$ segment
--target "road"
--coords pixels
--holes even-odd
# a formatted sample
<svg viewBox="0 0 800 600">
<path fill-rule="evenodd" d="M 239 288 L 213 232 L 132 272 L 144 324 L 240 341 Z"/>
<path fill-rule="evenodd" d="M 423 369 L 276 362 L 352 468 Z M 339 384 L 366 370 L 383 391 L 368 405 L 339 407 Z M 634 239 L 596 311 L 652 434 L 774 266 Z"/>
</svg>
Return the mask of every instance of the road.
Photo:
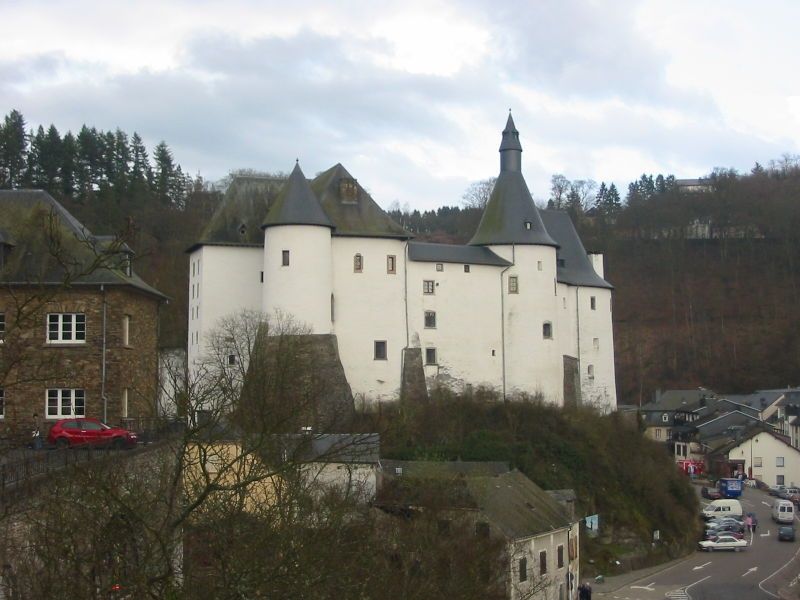
<svg viewBox="0 0 800 600">
<path fill-rule="evenodd" d="M 634 582 L 615 592 L 604 593 L 603 597 L 618 600 L 653 600 L 667 598 L 678 600 L 715 600 L 724 599 L 747 600 L 767 600 L 778 597 L 778 589 L 791 585 L 800 590 L 800 542 L 778 542 L 777 537 L 777 527 L 771 519 L 771 506 L 774 499 L 764 492 L 747 487 L 741 500 L 745 512 L 755 512 L 758 517 L 759 525 L 754 535 L 747 534 L 750 545 L 741 552 L 697 552 L 682 562 L 656 574 Z M 796 526 L 800 537 L 800 521 L 796 521 Z"/>
</svg>

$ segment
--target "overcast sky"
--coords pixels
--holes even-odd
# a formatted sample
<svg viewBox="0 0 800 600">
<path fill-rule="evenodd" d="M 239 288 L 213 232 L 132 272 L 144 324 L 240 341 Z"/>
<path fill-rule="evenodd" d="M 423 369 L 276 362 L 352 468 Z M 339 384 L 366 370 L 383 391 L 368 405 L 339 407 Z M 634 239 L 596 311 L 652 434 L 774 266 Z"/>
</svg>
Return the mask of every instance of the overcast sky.
<svg viewBox="0 0 800 600">
<path fill-rule="evenodd" d="M 456 204 L 470 182 L 497 174 L 499 137 L 510 107 L 521 136 L 524 173 L 535 199 L 547 198 L 552 173 L 625 185 L 643 172 L 671 174 L 681 178 L 702 176 L 718 166 L 748 171 L 753 164 L 800 152 L 799 35 L 800 1 L 699 0 L 531 0 L 527 2 L 455 1 L 265 1 L 77 0 L 60 2 L 0 0 L 0 113 L 18 108 L 32 126 L 55 124 L 62 133 L 83 124 L 140 133 L 150 149 L 164 139 L 186 171 L 213 181 L 238 168 L 289 172 L 297 158 L 308 177 L 340 161 L 385 208 L 395 201 L 420 209 Z"/>
</svg>

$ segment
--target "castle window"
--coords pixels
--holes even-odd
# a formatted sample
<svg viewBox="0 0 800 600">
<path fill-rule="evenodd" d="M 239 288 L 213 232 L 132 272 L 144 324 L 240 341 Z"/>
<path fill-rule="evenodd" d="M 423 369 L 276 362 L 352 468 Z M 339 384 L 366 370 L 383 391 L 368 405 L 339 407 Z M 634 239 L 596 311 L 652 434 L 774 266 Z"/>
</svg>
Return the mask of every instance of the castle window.
<svg viewBox="0 0 800 600">
<path fill-rule="evenodd" d="M 264 273 L 262 270 L 260 273 L 260 282 L 263 283 L 264 281 Z"/>
<path fill-rule="evenodd" d="M 51 313 L 47 315 L 48 319 L 47 342 L 52 344 L 59 343 L 85 343 L 86 339 L 86 316 L 82 313 Z"/>
<path fill-rule="evenodd" d="M 387 255 L 387 274 L 396 274 L 396 256 L 392 255 Z"/>
<path fill-rule="evenodd" d="M 423 293 L 426 294 L 430 295 L 434 294 L 435 282 L 432 280 L 424 280 L 423 283 Z"/>
<path fill-rule="evenodd" d="M 378 340 L 374 342 L 374 360 L 387 360 L 387 342 Z"/>
<path fill-rule="evenodd" d="M 443 267 L 443 263 L 436 263 L 436 270 L 437 272 L 441 272 L 444 270 Z"/>
<path fill-rule="evenodd" d="M 352 178 L 342 177 L 339 181 L 339 195 L 343 204 L 355 204 L 358 200 L 358 189 L 356 180 Z"/>
<path fill-rule="evenodd" d="M 560 544 L 557 548 L 557 568 L 563 568 L 564 566 L 564 546 Z"/>
<path fill-rule="evenodd" d="M 237 364 L 237 356 L 234 354 L 229 354 L 227 359 L 228 365 L 232 366 Z"/>
<path fill-rule="evenodd" d="M 552 339 L 553 337 L 552 323 L 550 322 L 544 322 L 542 327 L 543 337 L 545 339 Z"/>
<path fill-rule="evenodd" d="M 527 581 L 527 557 L 523 557 L 519 559 L 518 564 L 519 578 L 519 582 L 523 582 Z"/>
<path fill-rule="evenodd" d="M 539 555 L 539 559 L 540 575 L 545 575 L 547 572 L 547 551 L 540 551 Z"/>
<path fill-rule="evenodd" d="M 562 306 L 565 310 L 567 307 L 567 302 L 566 297 L 562 297 Z"/>
<path fill-rule="evenodd" d="M 542 271 L 543 269 L 543 262 L 541 261 L 537 261 L 537 269 L 538 271 Z"/>
<path fill-rule="evenodd" d="M 354 254 L 353 264 L 353 268 L 355 273 L 361 273 L 363 270 L 363 257 L 360 253 Z"/>
<path fill-rule="evenodd" d="M 600 347 L 600 343 L 599 338 L 593 338 L 593 346 L 595 350 L 599 350 Z"/>
<path fill-rule="evenodd" d="M 47 418 L 53 418 L 80 417 L 85 416 L 85 390 L 81 389 L 70 389 L 56 388 L 47 390 L 47 401 L 46 414 Z"/>
<path fill-rule="evenodd" d="M 470 265 L 464 265 L 464 271 L 465 273 L 469 273 L 470 271 Z"/>
<path fill-rule="evenodd" d="M 510 276 L 508 282 L 508 292 L 511 294 L 518 294 L 518 276 Z"/>
<path fill-rule="evenodd" d="M 330 310 L 331 322 L 335 322 L 335 298 L 333 293 L 332 292 L 330 299 Z"/>
<path fill-rule="evenodd" d="M 130 346 L 130 327 L 131 315 L 124 315 L 122 321 L 122 342 L 123 346 Z"/>
<path fill-rule="evenodd" d="M 529 221 L 525 221 L 524 224 L 526 230 L 531 230 L 532 228 L 532 223 Z"/>
<path fill-rule="evenodd" d="M 425 365 L 437 365 L 437 355 L 436 348 L 425 348 Z"/>
<path fill-rule="evenodd" d="M 282 266 L 289 266 L 290 262 L 290 251 L 288 250 L 283 250 L 282 253 Z"/>
<path fill-rule="evenodd" d="M 594 365 L 590 365 L 592 364 L 588 365 L 588 375 L 589 379 L 594 379 L 595 374 L 594 371 Z"/>
<path fill-rule="evenodd" d="M 596 298 L 595 296 L 591 296 L 590 299 L 590 306 L 591 310 L 596 310 Z"/>
<path fill-rule="evenodd" d="M 424 316 L 424 320 L 425 328 L 436 328 L 436 311 L 425 311 Z"/>
</svg>

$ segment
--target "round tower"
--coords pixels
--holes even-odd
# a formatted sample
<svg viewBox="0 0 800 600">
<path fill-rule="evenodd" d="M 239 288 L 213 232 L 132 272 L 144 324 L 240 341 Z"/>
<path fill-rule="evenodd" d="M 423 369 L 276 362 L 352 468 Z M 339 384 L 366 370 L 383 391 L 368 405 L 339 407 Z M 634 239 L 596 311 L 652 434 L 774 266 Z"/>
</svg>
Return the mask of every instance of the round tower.
<svg viewBox="0 0 800 600">
<path fill-rule="evenodd" d="M 263 311 L 273 318 L 290 319 L 308 333 L 321 334 L 331 334 L 332 274 L 332 253 L 331 234 L 334 227 L 297 163 L 287 182 L 269 211 L 262 226 L 264 230 Z"/>
</svg>

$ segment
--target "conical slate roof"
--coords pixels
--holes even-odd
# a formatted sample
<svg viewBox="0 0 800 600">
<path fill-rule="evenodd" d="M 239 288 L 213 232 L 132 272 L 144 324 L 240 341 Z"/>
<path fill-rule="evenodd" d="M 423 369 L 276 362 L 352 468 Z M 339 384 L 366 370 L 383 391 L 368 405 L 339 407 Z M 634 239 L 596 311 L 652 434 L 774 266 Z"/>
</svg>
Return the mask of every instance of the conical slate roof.
<svg viewBox="0 0 800 600">
<path fill-rule="evenodd" d="M 335 235 L 340 236 L 385 237 L 407 239 L 413 236 L 390 217 L 378 205 L 341 164 L 336 165 L 317 176 L 310 184 L 319 199 L 323 209 L 335 226 Z"/>
<path fill-rule="evenodd" d="M 476 232 L 470 241 L 469 245 L 491 245 L 514 244 L 541 245 L 558 247 L 558 243 L 548 234 L 535 205 L 521 171 L 521 144 L 511 115 L 509 115 L 500 148 L 501 162 L 501 170 Z"/>
<path fill-rule="evenodd" d="M 279 194 L 274 204 L 269 210 L 262 225 L 263 228 L 279 225 L 315 225 L 328 227 L 333 229 L 334 225 L 323 210 L 317 197 L 312 190 L 310 186 L 298 164 L 296 164 L 285 185 Z"/>
</svg>

